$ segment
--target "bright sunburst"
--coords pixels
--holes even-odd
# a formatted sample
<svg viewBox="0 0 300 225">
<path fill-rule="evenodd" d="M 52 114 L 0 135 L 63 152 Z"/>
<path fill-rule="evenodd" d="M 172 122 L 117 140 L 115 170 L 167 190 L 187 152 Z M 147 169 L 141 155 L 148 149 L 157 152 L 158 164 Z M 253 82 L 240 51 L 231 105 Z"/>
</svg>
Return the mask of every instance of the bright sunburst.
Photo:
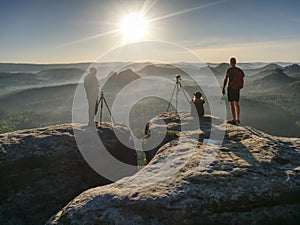
<svg viewBox="0 0 300 225">
<path fill-rule="evenodd" d="M 135 13 L 131 13 L 124 17 L 121 24 L 121 31 L 125 40 L 135 41 L 139 41 L 140 40 L 144 37 L 147 32 L 147 22 L 142 14 Z"/>
</svg>

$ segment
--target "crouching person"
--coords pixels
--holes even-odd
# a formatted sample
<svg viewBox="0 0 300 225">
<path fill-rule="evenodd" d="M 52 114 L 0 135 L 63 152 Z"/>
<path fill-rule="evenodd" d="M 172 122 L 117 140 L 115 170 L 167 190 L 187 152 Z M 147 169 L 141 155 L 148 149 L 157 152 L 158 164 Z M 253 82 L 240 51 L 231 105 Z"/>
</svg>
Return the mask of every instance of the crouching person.
<svg viewBox="0 0 300 225">
<path fill-rule="evenodd" d="M 199 118 L 203 117 L 204 113 L 204 106 L 205 100 L 203 98 L 201 93 L 199 92 L 197 92 L 193 94 L 194 96 L 191 102 L 190 101 L 191 107 L 191 115 L 194 117 L 199 117 Z"/>
</svg>

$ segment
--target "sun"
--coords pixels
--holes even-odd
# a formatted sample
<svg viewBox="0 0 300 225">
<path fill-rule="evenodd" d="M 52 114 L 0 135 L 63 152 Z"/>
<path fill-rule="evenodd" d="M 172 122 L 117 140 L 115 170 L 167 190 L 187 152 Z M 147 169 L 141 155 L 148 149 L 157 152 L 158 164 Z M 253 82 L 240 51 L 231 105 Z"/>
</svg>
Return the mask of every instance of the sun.
<svg viewBox="0 0 300 225">
<path fill-rule="evenodd" d="M 122 33 L 125 40 L 134 41 L 138 41 L 140 40 L 146 35 L 147 31 L 147 22 L 145 18 L 142 14 L 134 13 L 130 13 L 123 18 L 120 29 Z"/>
</svg>

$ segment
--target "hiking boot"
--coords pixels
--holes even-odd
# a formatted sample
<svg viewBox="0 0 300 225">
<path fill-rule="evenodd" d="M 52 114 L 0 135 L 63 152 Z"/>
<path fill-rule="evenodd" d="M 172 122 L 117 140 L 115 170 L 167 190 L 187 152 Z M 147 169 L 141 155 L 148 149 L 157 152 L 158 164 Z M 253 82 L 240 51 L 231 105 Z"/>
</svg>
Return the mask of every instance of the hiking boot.
<svg viewBox="0 0 300 225">
<path fill-rule="evenodd" d="M 227 123 L 235 125 L 237 125 L 236 121 L 234 120 L 228 120 Z"/>
</svg>

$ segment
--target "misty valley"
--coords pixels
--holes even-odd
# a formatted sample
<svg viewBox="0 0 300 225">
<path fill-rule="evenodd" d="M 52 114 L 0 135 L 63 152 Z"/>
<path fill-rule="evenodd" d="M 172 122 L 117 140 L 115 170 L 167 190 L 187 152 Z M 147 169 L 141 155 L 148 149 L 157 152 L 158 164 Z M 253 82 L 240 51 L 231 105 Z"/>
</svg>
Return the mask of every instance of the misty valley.
<svg viewBox="0 0 300 225">
<path fill-rule="evenodd" d="M 72 122 L 72 110 L 74 94 L 78 85 L 83 79 L 90 64 L 86 63 L 72 64 L 9 64 L 1 63 L 0 68 L 0 133 L 18 130 Z M 241 117 L 242 123 L 264 131 L 273 135 L 292 137 L 299 137 L 300 131 L 300 68 L 299 64 L 277 63 L 241 63 L 237 65 L 244 70 L 246 75 L 244 87 L 241 91 Z M 170 97 L 172 90 L 164 88 L 164 84 L 158 84 L 153 79 L 153 85 L 144 85 L 136 86 L 127 93 L 123 90 L 126 86 L 142 77 L 147 77 L 151 79 L 160 78 L 167 79 L 175 84 L 174 76 L 179 73 L 182 78 L 181 82 L 186 95 L 178 94 L 179 102 L 187 102 L 182 104 L 180 110 L 190 110 L 187 106 L 195 91 L 202 91 L 204 99 L 208 99 L 212 101 L 206 101 L 205 108 L 206 114 L 212 114 L 211 109 L 212 104 L 226 104 L 227 110 L 227 117 L 230 118 L 230 111 L 225 97 L 219 98 L 219 93 L 214 93 L 215 87 L 210 87 L 211 83 L 206 78 L 211 75 L 218 82 L 217 86 L 221 86 L 228 64 L 224 63 L 218 64 L 179 63 L 175 64 L 157 64 L 148 62 L 132 63 L 117 62 L 113 63 L 97 63 L 93 65 L 98 69 L 97 77 L 110 109 L 118 94 L 122 91 L 122 95 L 135 96 L 154 89 Z M 167 111 L 168 100 L 150 96 L 139 100 L 130 110 L 130 126 L 136 136 L 143 137 L 147 121 L 157 115 Z M 103 112 L 103 121 L 110 121 L 110 117 L 108 112 L 104 107 Z M 175 104 L 173 99 L 170 111 L 175 110 Z M 124 102 L 124 108 L 131 107 Z M 98 112 L 96 118 L 100 117 Z"/>
</svg>

